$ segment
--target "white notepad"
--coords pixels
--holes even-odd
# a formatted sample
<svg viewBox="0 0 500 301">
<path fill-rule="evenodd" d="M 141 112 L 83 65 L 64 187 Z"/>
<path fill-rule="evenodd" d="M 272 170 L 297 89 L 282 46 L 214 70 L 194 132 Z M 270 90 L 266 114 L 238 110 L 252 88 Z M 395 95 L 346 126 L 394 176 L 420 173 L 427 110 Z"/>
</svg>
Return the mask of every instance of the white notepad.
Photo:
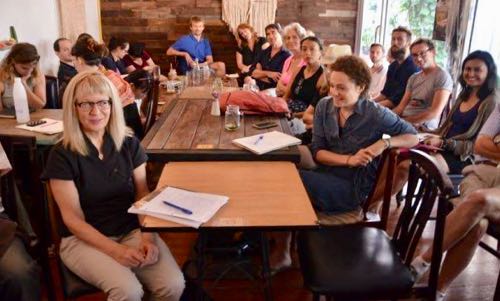
<svg viewBox="0 0 500 301">
<path fill-rule="evenodd" d="M 50 135 L 59 133 L 63 132 L 63 121 L 47 118 L 40 119 L 45 121 L 45 123 L 35 126 L 29 126 L 25 124 L 15 126 L 18 128 L 35 132 L 37 132 Z"/>
<path fill-rule="evenodd" d="M 138 204 L 134 204 L 128 211 L 130 213 L 143 214 L 165 219 L 197 228 L 203 223 L 207 222 L 222 206 L 226 204 L 229 198 L 226 196 L 204 193 L 190 191 L 173 187 L 168 187 L 158 192 L 154 192 L 155 196 L 146 202 L 142 201 Z M 193 214 L 187 214 L 182 211 L 164 203 L 166 201 L 179 207 L 189 210 Z"/>
<path fill-rule="evenodd" d="M 235 139 L 232 142 L 237 145 L 244 148 L 249 150 L 259 155 L 276 150 L 287 147 L 301 144 L 301 140 L 295 137 L 276 131 L 274 131 L 265 133 L 252 136 Z"/>
</svg>

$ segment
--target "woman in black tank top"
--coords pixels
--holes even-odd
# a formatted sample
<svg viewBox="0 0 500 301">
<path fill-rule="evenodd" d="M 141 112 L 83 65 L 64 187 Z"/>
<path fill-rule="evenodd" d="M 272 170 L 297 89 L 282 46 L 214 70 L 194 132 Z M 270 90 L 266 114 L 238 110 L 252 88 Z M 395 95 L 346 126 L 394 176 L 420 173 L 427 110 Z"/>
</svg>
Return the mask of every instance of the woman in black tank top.
<svg viewBox="0 0 500 301">
<path fill-rule="evenodd" d="M 292 83 L 284 96 L 284 97 L 288 102 L 289 110 L 294 113 L 304 112 L 309 105 L 314 104 L 320 99 L 320 88 L 324 80 L 323 68 L 320 63 L 322 44 L 316 37 L 307 37 L 301 41 L 301 54 L 307 66 L 300 67 L 302 68 L 292 76 Z"/>
</svg>

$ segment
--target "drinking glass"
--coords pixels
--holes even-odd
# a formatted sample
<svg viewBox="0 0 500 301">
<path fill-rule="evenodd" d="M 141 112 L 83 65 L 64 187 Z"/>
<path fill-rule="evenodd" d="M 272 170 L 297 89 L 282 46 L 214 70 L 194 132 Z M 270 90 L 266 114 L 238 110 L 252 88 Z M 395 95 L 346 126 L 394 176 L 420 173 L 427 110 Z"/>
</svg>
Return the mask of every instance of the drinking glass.
<svg viewBox="0 0 500 301">
<path fill-rule="evenodd" d="M 225 120 L 224 125 L 225 129 L 229 131 L 233 131 L 239 128 L 240 126 L 240 115 L 239 106 L 235 105 L 228 105 L 226 109 L 225 116 Z"/>
</svg>

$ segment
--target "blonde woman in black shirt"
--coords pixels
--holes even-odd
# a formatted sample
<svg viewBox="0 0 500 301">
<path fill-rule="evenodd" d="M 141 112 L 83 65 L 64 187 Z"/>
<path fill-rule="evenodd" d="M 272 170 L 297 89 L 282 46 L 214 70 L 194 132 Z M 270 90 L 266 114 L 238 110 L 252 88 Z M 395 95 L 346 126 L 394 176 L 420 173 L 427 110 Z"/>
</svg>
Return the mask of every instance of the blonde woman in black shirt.
<svg viewBox="0 0 500 301">
<path fill-rule="evenodd" d="M 63 120 L 65 127 L 62 142 L 54 147 L 49 157 L 47 166 L 41 178 L 48 180 L 66 227 L 60 250 L 61 259 L 70 270 L 83 279 L 104 291 L 108 296 L 108 300 L 141 300 L 144 293 L 143 284 L 156 300 L 178 300 L 184 288 L 184 278 L 168 248 L 156 233 L 142 233 L 139 228 L 139 222 L 137 216 L 127 213 L 127 209 L 137 200 L 148 193 L 145 168 L 147 157 L 139 142 L 125 125 L 121 103 L 115 87 L 102 73 L 94 71 L 80 73 L 72 79 L 66 90 L 63 101 Z"/>
</svg>

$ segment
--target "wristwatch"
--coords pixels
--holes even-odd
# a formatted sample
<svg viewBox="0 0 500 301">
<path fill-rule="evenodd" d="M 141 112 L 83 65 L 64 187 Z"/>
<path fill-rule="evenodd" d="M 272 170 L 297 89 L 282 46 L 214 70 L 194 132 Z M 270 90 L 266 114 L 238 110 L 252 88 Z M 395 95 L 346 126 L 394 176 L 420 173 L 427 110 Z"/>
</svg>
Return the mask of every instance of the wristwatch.
<svg viewBox="0 0 500 301">
<path fill-rule="evenodd" d="M 391 143 L 390 138 L 382 138 L 382 142 L 383 141 L 385 145 L 384 149 L 391 148 Z"/>
</svg>

